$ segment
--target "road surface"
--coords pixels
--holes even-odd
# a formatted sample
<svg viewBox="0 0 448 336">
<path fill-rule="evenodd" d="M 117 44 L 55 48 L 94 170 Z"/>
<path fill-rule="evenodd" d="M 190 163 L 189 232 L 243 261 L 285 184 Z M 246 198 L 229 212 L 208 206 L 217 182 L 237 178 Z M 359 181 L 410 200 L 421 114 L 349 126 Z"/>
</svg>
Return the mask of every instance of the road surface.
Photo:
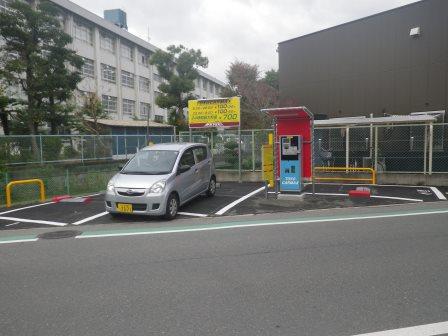
<svg viewBox="0 0 448 336">
<path fill-rule="evenodd" d="M 150 225 L 133 226 L 129 223 L 108 228 L 91 225 L 83 227 L 84 239 L 30 240 L 23 243 L 0 244 L 0 335 L 8 335 L 262 335 L 354 335 L 391 330 L 383 335 L 399 335 L 402 328 L 438 323 L 433 332 L 414 328 L 403 334 L 433 335 L 437 332 L 448 331 L 448 312 L 448 206 L 441 202 L 402 205 L 363 209 L 348 209 L 207 219 L 195 218 L 157 228 Z M 62 229 L 52 228 L 23 231 L 29 235 Z"/>
</svg>

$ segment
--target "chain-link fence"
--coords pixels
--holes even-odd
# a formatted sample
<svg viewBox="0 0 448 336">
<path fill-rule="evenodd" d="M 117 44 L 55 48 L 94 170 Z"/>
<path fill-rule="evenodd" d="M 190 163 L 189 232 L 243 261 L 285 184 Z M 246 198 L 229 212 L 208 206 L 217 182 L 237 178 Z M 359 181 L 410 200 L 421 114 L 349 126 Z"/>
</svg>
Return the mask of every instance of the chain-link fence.
<svg viewBox="0 0 448 336">
<path fill-rule="evenodd" d="M 273 130 L 241 130 L 241 134 L 239 138 L 238 130 L 226 130 L 224 131 L 196 131 L 191 133 L 187 132 L 181 132 L 179 136 L 179 142 L 185 142 L 189 141 L 205 143 L 209 145 L 214 158 L 216 168 L 223 170 L 238 170 L 239 166 L 238 158 L 239 150 L 238 142 L 240 141 L 241 149 L 241 169 L 244 171 L 256 171 L 261 170 L 261 146 L 268 142 L 268 135 Z"/>
<path fill-rule="evenodd" d="M 121 159 L 125 159 L 130 157 L 143 147 L 150 143 L 163 143 L 172 142 L 176 140 L 174 136 L 170 135 L 102 135 L 98 136 L 90 135 L 39 135 L 35 136 L 0 136 L 0 164 L 9 165 L 31 163 L 47 163 L 73 161 L 82 161 Z"/>
<path fill-rule="evenodd" d="M 401 172 L 424 173 L 448 172 L 448 124 L 420 125 L 381 125 L 334 127 L 316 127 L 314 133 L 315 165 L 319 166 L 375 168 L 379 172 Z M 225 130 L 223 131 L 204 131 L 180 132 L 179 141 L 187 141 L 200 142 L 209 144 L 215 159 L 217 169 L 238 170 L 238 130 Z M 274 131 L 266 129 L 267 130 L 257 130 L 241 131 L 242 170 L 251 170 L 255 171 L 261 169 L 261 144 L 267 143 L 267 135 Z"/>
<path fill-rule="evenodd" d="M 5 195 L 6 186 L 10 181 L 17 180 L 37 178 L 42 179 L 44 183 L 46 192 L 46 197 L 50 198 L 57 195 L 80 195 L 99 192 L 105 190 L 108 181 L 113 175 L 117 173 L 120 162 L 115 162 L 102 165 L 82 166 L 73 166 L 68 168 L 58 167 L 47 165 L 18 170 L 16 169 L 6 172 L 0 173 L 0 206 L 6 205 Z M 12 188 L 12 199 L 14 204 L 25 202 L 30 202 L 39 199 L 39 192 L 38 185 L 28 184 L 16 185 Z"/>
<path fill-rule="evenodd" d="M 117 171 L 118 160 L 126 160 L 149 143 L 185 142 L 189 141 L 207 143 L 210 147 L 218 170 L 239 170 L 238 143 L 240 138 L 242 171 L 261 171 L 261 145 L 268 142 L 268 135 L 272 130 L 264 130 L 241 130 L 241 139 L 236 130 L 181 132 L 178 137 L 163 135 L 146 136 L 142 135 L 116 135 L 100 136 L 78 135 L 48 136 L 0 136 L 0 205 L 5 203 L 5 186 L 9 181 L 17 179 L 42 178 L 46 185 L 48 197 L 63 193 L 78 194 L 103 191 L 108 179 Z M 421 125 L 386 125 L 331 127 L 316 127 L 314 137 L 315 165 L 337 167 L 367 167 L 374 168 L 379 172 L 406 172 L 430 174 L 441 172 L 448 173 L 448 124 Z M 37 187 L 28 185 L 14 187 L 13 197 L 14 201 L 27 200 L 38 197 Z M 98 165 L 98 160 L 104 160 L 104 165 Z M 63 162 L 69 168 L 59 168 Z"/>
</svg>

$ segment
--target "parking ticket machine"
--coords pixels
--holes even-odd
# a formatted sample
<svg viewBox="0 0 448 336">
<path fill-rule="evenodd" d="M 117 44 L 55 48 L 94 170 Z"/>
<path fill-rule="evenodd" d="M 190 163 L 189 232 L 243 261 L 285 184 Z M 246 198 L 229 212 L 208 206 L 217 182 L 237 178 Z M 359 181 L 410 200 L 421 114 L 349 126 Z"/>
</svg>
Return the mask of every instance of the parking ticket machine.
<svg viewBox="0 0 448 336">
<path fill-rule="evenodd" d="M 280 136 L 280 191 L 300 192 L 302 189 L 301 169 L 302 153 L 302 136 L 297 135 L 293 136 Z"/>
</svg>

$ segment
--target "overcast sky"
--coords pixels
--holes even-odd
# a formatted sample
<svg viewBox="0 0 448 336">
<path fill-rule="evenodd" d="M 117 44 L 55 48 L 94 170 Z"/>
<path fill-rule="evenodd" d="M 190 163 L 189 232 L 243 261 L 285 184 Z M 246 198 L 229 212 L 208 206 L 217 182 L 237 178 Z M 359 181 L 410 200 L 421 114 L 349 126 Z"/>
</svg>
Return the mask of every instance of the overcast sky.
<svg viewBox="0 0 448 336">
<path fill-rule="evenodd" d="M 171 44 L 182 44 L 188 47 L 201 49 L 204 55 L 209 58 L 209 67 L 205 71 L 221 80 L 225 80 L 225 71 L 231 62 L 238 60 L 259 65 L 262 71 L 278 68 L 277 43 L 292 38 L 413 2 L 416 0 L 94 0 L 71 0 L 98 15 L 103 16 L 103 9 L 121 8 L 127 12 L 129 32 L 147 40 L 149 30 L 150 42 L 160 48 L 165 48 Z"/>
</svg>

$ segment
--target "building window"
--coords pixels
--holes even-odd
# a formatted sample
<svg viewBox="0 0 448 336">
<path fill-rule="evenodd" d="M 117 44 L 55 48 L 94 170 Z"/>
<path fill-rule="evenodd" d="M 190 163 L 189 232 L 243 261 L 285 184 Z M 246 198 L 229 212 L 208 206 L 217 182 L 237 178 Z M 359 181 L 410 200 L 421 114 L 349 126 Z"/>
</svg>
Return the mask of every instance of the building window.
<svg viewBox="0 0 448 336">
<path fill-rule="evenodd" d="M 209 92 L 212 93 L 213 93 L 214 89 L 214 84 L 211 82 L 209 82 Z"/>
<path fill-rule="evenodd" d="M 84 62 L 81 69 L 81 74 L 86 77 L 94 77 L 95 73 L 94 61 L 90 59 L 82 57 Z"/>
<path fill-rule="evenodd" d="M 135 111 L 135 101 L 126 99 L 123 99 L 122 104 L 122 111 L 124 115 L 133 115 Z"/>
<path fill-rule="evenodd" d="M 144 52 L 140 51 L 139 54 L 139 64 L 144 65 L 142 66 L 148 67 L 149 65 L 149 60 L 150 56 L 149 53 Z"/>
<path fill-rule="evenodd" d="M 121 83 L 122 85 L 127 87 L 134 88 L 135 76 L 135 75 L 129 72 L 122 70 L 121 73 Z"/>
<path fill-rule="evenodd" d="M 161 115 L 155 115 L 154 117 L 154 121 L 159 123 L 163 123 L 164 121 L 164 117 Z"/>
<path fill-rule="evenodd" d="M 85 25 L 79 22 L 75 21 L 74 24 L 74 38 L 78 40 L 91 45 L 93 44 L 93 36 L 91 27 Z"/>
<path fill-rule="evenodd" d="M 148 103 L 141 102 L 140 105 L 140 116 L 143 117 L 148 117 L 150 115 L 150 111 L 151 105 Z"/>
<path fill-rule="evenodd" d="M 126 44 L 122 43 L 121 46 L 121 55 L 122 57 L 131 61 L 133 60 L 133 48 L 130 46 Z"/>
<path fill-rule="evenodd" d="M 117 97 L 110 96 L 106 95 L 102 95 L 102 107 L 105 112 L 112 113 L 116 113 L 117 111 Z"/>
<path fill-rule="evenodd" d="M 105 64 L 101 64 L 101 75 L 103 80 L 115 83 L 116 81 L 116 71 L 115 67 L 110 66 Z"/>
<path fill-rule="evenodd" d="M 153 77 L 154 81 L 156 81 L 160 83 L 162 83 L 163 80 L 161 76 L 155 73 L 153 73 Z"/>
<path fill-rule="evenodd" d="M 7 12 L 9 10 L 9 6 L 10 0 L 0 0 L 0 12 Z"/>
<path fill-rule="evenodd" d="M 203 86 L 203 90 L 207 90 L 207 82 L 205 78 L 202 79 Z"/>
<path fill-rule="evenodd" d="M 148 78 L 140 76 L 139 79 L 139 87 L 140 91 L 145 92 L 150 92 L 150 80 Z"/>
<path fill-rule="evenodd" d="M 100 45 L 101 49 L 106 50 L 112 53 L 114 53 L 115 49 L 115 43 L 114 38 L 110 36 L 105 34 L 101 34 L 100 39 Z"/>
</svg>

